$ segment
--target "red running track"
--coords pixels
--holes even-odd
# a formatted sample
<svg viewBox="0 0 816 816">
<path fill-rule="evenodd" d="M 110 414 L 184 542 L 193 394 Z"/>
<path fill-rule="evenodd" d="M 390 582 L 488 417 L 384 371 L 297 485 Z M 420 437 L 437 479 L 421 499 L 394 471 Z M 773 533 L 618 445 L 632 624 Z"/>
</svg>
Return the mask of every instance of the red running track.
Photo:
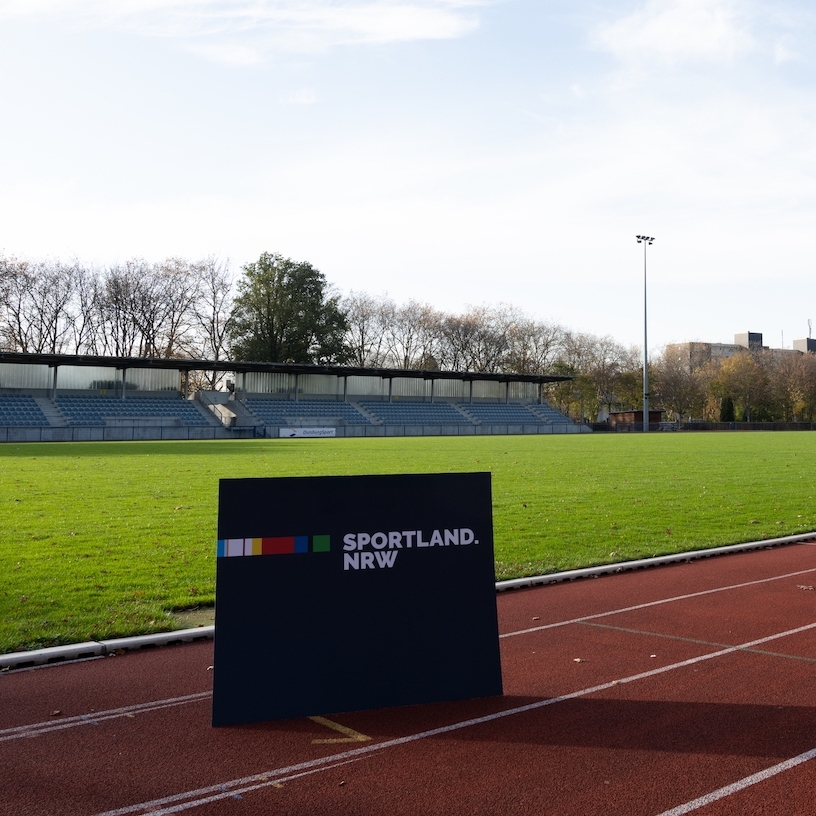
<svg viewBox="0 0 816 816">
<path fill-rule="evenodd" d="M 0 813 L 18 816 L 76 816 L 189 813 L 199 816 L 260 814 L 392 816 L 426 814 L 557 814 L 648 816 L 778 814 L 816 813 L 816 707 L 816 544 L 802 544 L 498 595 L 505 697 L 337 715 L 324 722 L 302 719 L 218 729 L 210 727 L 212 643 L 198 643 L 4 673 L 0 679 Z"/>
</svg>

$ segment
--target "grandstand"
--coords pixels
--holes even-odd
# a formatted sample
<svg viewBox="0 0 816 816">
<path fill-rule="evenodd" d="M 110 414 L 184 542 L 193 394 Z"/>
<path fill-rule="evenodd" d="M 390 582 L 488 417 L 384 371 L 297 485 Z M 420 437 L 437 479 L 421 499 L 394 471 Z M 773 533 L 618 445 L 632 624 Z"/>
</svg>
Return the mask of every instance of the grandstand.
<svg viewBox="0 0 816 816">
<path fill-rule="evenodd" d="M 317 422 L 327 422 L 334 425 L 365 425 L 370 424 L 366 416 L 350 403 L 332 400 L 305 399 L 297 401 L 268 398 L 257 396 L 247 396 L 244 402 L 249 409 L 266 426 L 285 426 L 299 423 L 305 420 L 313 420 Z"/>
<path fill-rule="evenodd" d="M 28 394 L 13 394 L 0 392 L 0 426 L 17 427 L 40 426 L 48 424 L 48 420 L 33 396 Z"/>
<path fill-rule="evenodd" d="M 45 441 L 185 439 L 297 436 L 375 436 L 575 433 L 591 430 L 575 423 L 543 401 L 543 385 L 570 378 L 557 376 L 492 374 L 211 361 L 73 356 L 0 352 L 0 441 Z M 190 378 L 203 371 L 220 373 L 227 390 L 191 390 Z"/>
<path fill-rule="evenodd" d="M 534 405 L 530 405 L 529 408 L 533 414 L 539 417 L 546 422 L 561 423 L 570 421 L 567 417 L 546 403 L 542 403 Z"/>
<path fill-rule="evenodd" d="M 158 420 L 162 423 L 172 419 L 176 424 L 190 426 L 208 426 L 207 418 L 188 400 L 177 398 L 142 396 L 135 396 L 125 400 L 107 396 L 95 395 L 64 394 L 55 396 L 54 402 L 70 426 L 83 426 L 104 425 L 110 419 Z"/>
<path fill-rule="evenodd" d="M 559 412 L 547 406 L 534 406 L 523 404 L 514 403 L 510 404 L 479 404 L 462 406 L 465 411 L 483 424 L 512 424 L 516 425 L 558 423 L 569 423 L 570 420 Z M 546 415 L 536 411 L 540 407 L 545 407 L 547 411 Z"/>
<path fill-rule="evenodd" d="M 469 419 L 448 402 L 427 403 L 414 401 L 410 402 L 392 402 L 364 401 L 360 404 L 382 424 L 387 425 L 472 425 L 473 421 Z"/>
</svg>

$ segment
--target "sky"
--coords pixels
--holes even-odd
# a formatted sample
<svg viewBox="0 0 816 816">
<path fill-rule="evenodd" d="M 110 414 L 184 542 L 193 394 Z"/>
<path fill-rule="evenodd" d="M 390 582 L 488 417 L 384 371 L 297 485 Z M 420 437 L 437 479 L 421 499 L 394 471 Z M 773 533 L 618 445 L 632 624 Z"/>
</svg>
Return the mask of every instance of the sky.
<svg viewBox="0 0 816 816">
<path fill-rule="evenodd" d="M 73 259 L 102 266 L 137 256 L 154 262 L 170 256 L 227 259 L 235 271 L 267 251 L 314 264 L 340 292 L 360 291 L 425 302 L 454 313 L 472 305 L 509 303 L 540 319 L 637 346 L 644 343 L 644 250 L 635 235 L 655 236 L 647 251 L 648 345 L 653 354 L 672 341 L 733 342 L 733 334 L 756 330 L 773 349 L 807 336 L 816 311 L 816 48 L 816 6 L 795 0 L 138 0 L 0 0 L 0 252 L 19 257 Z"/>
</svg>

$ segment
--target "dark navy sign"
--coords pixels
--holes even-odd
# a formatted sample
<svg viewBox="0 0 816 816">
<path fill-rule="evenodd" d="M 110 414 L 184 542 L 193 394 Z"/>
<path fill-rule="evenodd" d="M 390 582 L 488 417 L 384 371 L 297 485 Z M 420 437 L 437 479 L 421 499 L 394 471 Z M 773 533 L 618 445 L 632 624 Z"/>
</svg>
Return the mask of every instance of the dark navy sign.
<svg viewBox="0 0 816 816">
<path fill-rule="evenodd" d="M 213 726 L 502 694 L 495 592 L 490 473 L 250 479 L 221 479 L 219 502 Z"/>
</svg>

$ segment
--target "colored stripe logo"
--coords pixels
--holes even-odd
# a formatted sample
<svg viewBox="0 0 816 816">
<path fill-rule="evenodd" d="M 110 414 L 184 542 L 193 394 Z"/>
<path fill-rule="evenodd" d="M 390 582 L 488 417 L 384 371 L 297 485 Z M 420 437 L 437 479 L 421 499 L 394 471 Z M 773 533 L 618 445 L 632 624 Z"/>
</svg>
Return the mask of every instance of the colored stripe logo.
<svg viewBox="0 0 816 816">
<path fill-rule="evenodd" d="M 300 535 L 298 536 L 289 536 L 254 538 L 239 538 L 219 539 L 217 543 L 217 557 L 225 557 L 313 553 L 330 551 L 330 535 L 316 535 L 312 536 Z"/>
</svg>

